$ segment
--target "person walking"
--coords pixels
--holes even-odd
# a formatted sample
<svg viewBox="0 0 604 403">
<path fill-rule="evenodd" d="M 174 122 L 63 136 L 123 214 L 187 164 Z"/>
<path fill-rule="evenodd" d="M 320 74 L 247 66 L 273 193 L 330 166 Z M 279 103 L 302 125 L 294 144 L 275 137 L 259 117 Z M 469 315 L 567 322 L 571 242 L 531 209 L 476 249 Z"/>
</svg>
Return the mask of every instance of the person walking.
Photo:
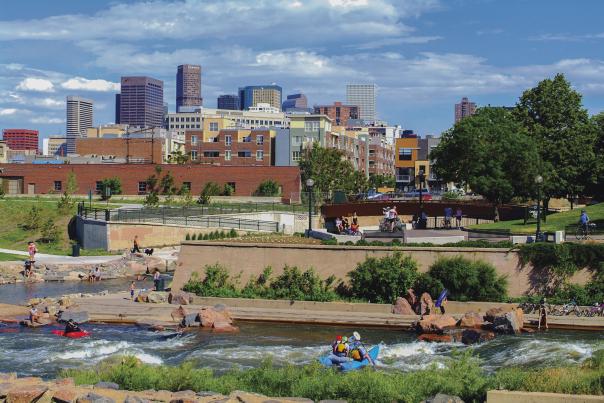
<svg viewBox="0 0 604 403">
<path fill-rule="evenodd" d="M 462 216 L 463 216 L 461 208 L 457 207 L 455 215 L 456 219 L 456 226 L 458 230 L 461 228 Z"/>
</svg>

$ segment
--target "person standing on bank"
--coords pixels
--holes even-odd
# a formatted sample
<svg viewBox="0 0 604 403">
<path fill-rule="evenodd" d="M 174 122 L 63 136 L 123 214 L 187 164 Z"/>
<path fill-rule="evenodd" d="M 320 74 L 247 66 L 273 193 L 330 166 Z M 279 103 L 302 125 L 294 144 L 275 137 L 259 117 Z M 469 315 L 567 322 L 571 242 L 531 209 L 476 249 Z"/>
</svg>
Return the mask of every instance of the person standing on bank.
<svg viewBox="0 0 604 403">
<path fill-rule="evenodd" d="M 137 234 L 134 238 L 133 242 L 133 246 L 132 253 L 141 253 L 140 248 L 138 241 L 138 236 Z"/>
<path fill-rule="evenodd" d="M 155 291 L 159 291 L 160 275 L 159 269 L 156 268 L 153 276 L 154 286 Z"/>
<path fill-rule="evenodd" d="M 35 261 L 35 255 L 37 252 L 37 248 L 34 242 L 33 241 L 29 241 L 28 244 L 28 251 L 30 263 L 33 264 Z"/>
<path fill-rule="evenodd" d="M 547 315 L 547 301 L 545 297 L 543 297 L 540 302 L 539 307 L 539 317 L 538 330 L 541 330 L 542 326 L 545 330 L 548 330 Z"/>
</svg>

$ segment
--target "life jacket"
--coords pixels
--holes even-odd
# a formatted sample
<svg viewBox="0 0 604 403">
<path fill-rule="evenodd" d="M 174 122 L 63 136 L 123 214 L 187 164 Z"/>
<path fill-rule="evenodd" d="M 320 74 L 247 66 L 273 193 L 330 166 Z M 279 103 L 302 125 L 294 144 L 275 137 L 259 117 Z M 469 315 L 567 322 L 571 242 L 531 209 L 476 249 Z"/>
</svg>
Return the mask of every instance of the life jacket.
<svg viewBox="0 0 604 403">
<path fill-rule="evenodd" d="M 359 350 L 359 349 L 356 348 L 352 350 L 349 355 L 353 360 L 360 361 L 362 360 L 361 354 Z"/>
<path fill-rule="evenodd" d="M 335 353 L 346 353 L 348 348 L 349 347 L 345 344 L 347 343 L 338 343 L 335 348 Z"/>
</svg>

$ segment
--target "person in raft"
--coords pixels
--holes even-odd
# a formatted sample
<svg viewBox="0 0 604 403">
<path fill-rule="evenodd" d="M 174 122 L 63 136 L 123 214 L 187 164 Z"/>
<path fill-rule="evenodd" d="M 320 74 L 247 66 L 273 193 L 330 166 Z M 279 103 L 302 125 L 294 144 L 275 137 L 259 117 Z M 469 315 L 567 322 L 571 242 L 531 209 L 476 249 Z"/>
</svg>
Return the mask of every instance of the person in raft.
<svg viewBox="0 0 604 403">
<path fill-rule="evenodd" d="M 66 325 L 64 333 L 65 335 L 69 333 L 81 332 L 82 331 L 78 324 L 72 319 L 69 319 L 66 323 Z"/>
<path fill-rule="evenodd" d="M 329 356 L 329 358 L 333 364 L 341 364 L 346 362 L 350 360 L 348 357 L 349 351 L 350 348 L 348 344 L 348 340 L 346 336 L 341 336 L 337 335 L 336 339 L 332 344 L 332 352 Z"/>
<path fill-rule="evenodd" d="M 358 361 L 362 361 L 366 358 L 375 368 L 375 363 L 372 359 L 361 341 L 361 337 L 359 333 L 355 331 L 352 336 L 348 338 L 350 349 L 349 357 L 353 360 Z"/>
</svg>

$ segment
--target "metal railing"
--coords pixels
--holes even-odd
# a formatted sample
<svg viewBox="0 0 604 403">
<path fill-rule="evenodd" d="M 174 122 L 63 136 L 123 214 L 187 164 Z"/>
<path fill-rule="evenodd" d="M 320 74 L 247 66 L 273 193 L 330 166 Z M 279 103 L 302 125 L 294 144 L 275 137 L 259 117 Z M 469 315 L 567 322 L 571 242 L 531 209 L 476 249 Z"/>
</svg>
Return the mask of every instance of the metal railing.
<svg viewBox="0 0 604 403">
<path fill-rule="evenodd" d="M 396 175 L 396 182 L 401 182 L 410 183 L 411 181 L 411 175 Z"/>
</svg>

